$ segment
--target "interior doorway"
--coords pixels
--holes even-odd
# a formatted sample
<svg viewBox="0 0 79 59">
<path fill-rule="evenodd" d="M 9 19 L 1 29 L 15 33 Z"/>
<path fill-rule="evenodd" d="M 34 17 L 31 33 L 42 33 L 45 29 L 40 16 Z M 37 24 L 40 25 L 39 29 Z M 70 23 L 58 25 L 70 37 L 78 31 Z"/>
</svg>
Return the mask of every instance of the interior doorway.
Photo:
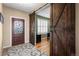
<svg viewBox="0 0 79 59">
<path fill-rule="evenodd" d="M 47 4 L 47 5 L 37 11 L 36 12 L 36 17 L 35 15 L 36 23 L 36 45 L 35 45 L 37 49 L 38 49 L 42 52 L 40 53 L 47 53 L 45 54 L 49 55 L 50 50 L 49 52 L 50 44 L 49 46 L 50 42 L 50 4 Z"/>
</svg>

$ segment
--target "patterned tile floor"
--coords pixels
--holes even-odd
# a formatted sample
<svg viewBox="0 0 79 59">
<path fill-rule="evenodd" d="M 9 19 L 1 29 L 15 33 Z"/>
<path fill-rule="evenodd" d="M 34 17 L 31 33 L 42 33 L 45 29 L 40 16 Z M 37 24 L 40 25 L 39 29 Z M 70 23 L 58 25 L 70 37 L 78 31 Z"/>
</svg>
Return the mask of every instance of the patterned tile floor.
<svg viewBox="0 0 79 59">
<path fill-rule="evenodd" d="M 27 44 L 23 44 L 11 47 L 7 49 L 6 48 L 6 53 L 4 50 L 3 52 L 3 56 L 47 56 L 47 54 L 46 53 L 42 53 L 36 48 L 31 44 L 29 43 L 25 43 Z"/>
</svg>

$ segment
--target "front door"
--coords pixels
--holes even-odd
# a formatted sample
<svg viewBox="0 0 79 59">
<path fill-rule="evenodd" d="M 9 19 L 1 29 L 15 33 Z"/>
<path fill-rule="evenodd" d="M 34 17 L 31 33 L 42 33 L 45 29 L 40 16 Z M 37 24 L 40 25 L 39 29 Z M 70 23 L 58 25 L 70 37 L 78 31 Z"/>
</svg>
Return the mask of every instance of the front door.
<svg viewBox="0 0 79 59">
<path fill-rule="evenodd" d="M 24 43 L 24 19 L 14 18 L 12 18 L 12 45 L 16 45 Z"/>
</svg>

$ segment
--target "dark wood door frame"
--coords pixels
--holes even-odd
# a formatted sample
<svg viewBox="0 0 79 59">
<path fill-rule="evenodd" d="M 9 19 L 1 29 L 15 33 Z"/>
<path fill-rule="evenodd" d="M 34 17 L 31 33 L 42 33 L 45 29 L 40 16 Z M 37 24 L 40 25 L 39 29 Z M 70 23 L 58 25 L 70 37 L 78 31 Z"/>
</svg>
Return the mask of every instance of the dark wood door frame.
<svg viewBox="0 0 79 59">
<path fill-rule="evenodd" d="M 35 45 L 36 41 L 35 43 L 35 12 L 33 12 L 33 13 L 29 15 L 30 19 L 30 32 L 29 36 L 30 34 L 30 38 L 29 42 L 34 45 Z"/>
</svg>

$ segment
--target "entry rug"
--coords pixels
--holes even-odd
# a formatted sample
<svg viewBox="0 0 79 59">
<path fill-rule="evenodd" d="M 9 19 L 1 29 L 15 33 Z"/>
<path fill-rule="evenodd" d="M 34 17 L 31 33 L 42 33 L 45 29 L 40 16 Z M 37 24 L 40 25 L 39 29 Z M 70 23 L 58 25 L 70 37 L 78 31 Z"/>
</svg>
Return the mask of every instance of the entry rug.
<svg viewBox="0 0 79 59">
<path fill-rule="evenodd" d="M 27 44 L 23 44 L 11 47 L 7 49 L 7 52 L 2 56 L 49 56 L 45 53 L 41 53 L 41 51 L 40 51 L 31 44 L 29 43 L 25 43 Z"/>
</svg>

